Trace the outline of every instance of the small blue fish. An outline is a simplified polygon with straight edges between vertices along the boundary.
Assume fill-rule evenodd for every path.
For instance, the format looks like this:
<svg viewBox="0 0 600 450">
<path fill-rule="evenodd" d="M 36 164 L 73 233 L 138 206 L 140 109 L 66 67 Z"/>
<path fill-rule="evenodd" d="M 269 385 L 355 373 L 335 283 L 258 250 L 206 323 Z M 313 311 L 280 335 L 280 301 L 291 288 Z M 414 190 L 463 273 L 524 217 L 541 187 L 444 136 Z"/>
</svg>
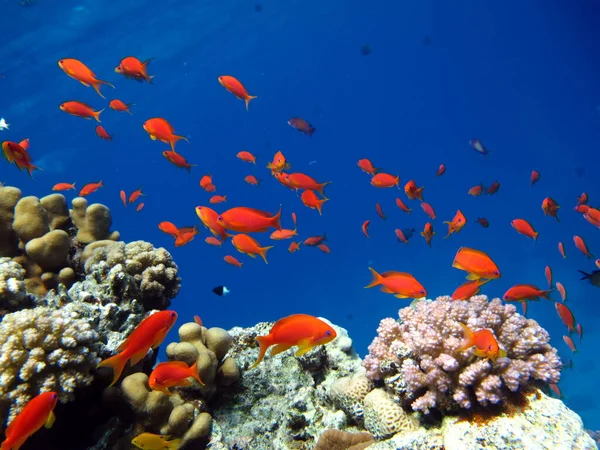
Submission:
<svg viewBox="0 0 600 450">
<path fill-rule="evenodd" d="M 482 142 L 477 139 L 473 139 L 469 141 L 469 143 L 474 150 L 479 153 L 483 155 L 487 155 L 490 151 L 486 149 Z"/>
</svg>

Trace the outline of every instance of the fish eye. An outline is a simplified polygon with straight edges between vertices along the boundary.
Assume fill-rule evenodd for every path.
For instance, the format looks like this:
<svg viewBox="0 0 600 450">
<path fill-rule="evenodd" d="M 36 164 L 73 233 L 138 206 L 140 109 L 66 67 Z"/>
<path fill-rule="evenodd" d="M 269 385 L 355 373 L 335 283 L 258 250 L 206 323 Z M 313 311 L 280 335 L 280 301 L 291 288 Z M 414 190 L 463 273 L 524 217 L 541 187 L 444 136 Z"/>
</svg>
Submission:
<svg viewBox="0 0 600 450">
<path fill-rule="evenodd" d="M 462 218 L 459 218 L 458 221 L 459 223 L 462 222 Z"/>
<path fill-rule="evenodd" d="M 495 275 L 499 275 L 499 271 L 497 270 L 496 270 L 492 273 Z"/>
<path fill-rule="evenodd" d="M 59 396 L 55 393 L 53 393 L 51 397 L 53 400 L 57 398 Z"/>
<path fill-rule="evenodd" d="M 176 315 L 173 311 L 170 315 L 171 317 L 175 317 Z"/>
<path fill-rule="evenodd" d="M 332 334 L 330 330 L 327 330 L 325 333 L 326 336 L 330 336 Z"/>
<path fill-rule="evenodd" d="M 424 294 L 425 294 L 425 290 L 420 290 L 419 293 Z"/>
</svg>

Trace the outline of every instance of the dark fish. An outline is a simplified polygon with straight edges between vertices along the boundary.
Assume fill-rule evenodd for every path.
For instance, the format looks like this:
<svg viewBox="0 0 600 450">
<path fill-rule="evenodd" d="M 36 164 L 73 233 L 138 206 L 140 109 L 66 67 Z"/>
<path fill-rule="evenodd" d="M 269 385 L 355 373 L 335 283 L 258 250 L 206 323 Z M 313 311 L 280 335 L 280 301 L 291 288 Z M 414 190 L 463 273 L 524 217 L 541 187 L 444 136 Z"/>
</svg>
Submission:
<svg viewBox="0 0 600 450">
<path fill-rule="evenodd" d="M 214 293 L 219 296 L 227 295 L 230 292 L 226 286 L 218 286 L 212 289 L 213 294 Z"/>
<path fill-rule="evenodd" d="M 313 134 L 316 129 L 308 122 L 306 120 L 299 117 L 294 117 L 288 120 L 288 124 L 293 128 L 306 134 L 310 136 Z"/>
<path fill-rule="evenodd" d="M 593 285 L 597 287 L 600 287 L 600 270 L 594 270 L 593 272 L 589 273 L 585 272 L 581 270 L 577 270 L 584 276 L 579 280 L 589 280 L 589 282 Z"/>
</svg>

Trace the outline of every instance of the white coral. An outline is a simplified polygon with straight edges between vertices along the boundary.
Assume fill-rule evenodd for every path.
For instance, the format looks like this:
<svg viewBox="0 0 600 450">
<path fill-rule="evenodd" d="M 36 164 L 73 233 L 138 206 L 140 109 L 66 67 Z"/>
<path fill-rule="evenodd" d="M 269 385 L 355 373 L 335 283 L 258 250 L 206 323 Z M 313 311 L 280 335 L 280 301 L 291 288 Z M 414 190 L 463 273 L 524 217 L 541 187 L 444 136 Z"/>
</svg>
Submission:
<svg viewBox="0 0 600 450">
<path fill-rule="evenodd" d="M 25 277 L 26 271 L 22 266 L 8 258 L 0 258 L 0 308 L 12 310 L 19 308 L 26 297 Z"/>
</svg>

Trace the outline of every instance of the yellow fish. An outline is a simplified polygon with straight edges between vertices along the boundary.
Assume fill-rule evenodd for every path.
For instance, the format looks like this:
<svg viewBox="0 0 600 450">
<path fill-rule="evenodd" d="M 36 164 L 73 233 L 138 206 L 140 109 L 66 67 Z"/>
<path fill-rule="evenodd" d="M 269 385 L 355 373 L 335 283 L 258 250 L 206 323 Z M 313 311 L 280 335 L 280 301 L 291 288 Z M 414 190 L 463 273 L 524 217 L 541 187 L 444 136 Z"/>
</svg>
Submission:
<svg viewBox="0 0 600 450">
<path fill-rule="evenodd" d="M 180 443 L 180 439 L 168 440 L 170 437 L 170 435 L 161 435 L 144 432 L 135 437 L 131 442 L 132 444 L 141 449 L 148 450 L 178 450 Z"/>
</svg>

